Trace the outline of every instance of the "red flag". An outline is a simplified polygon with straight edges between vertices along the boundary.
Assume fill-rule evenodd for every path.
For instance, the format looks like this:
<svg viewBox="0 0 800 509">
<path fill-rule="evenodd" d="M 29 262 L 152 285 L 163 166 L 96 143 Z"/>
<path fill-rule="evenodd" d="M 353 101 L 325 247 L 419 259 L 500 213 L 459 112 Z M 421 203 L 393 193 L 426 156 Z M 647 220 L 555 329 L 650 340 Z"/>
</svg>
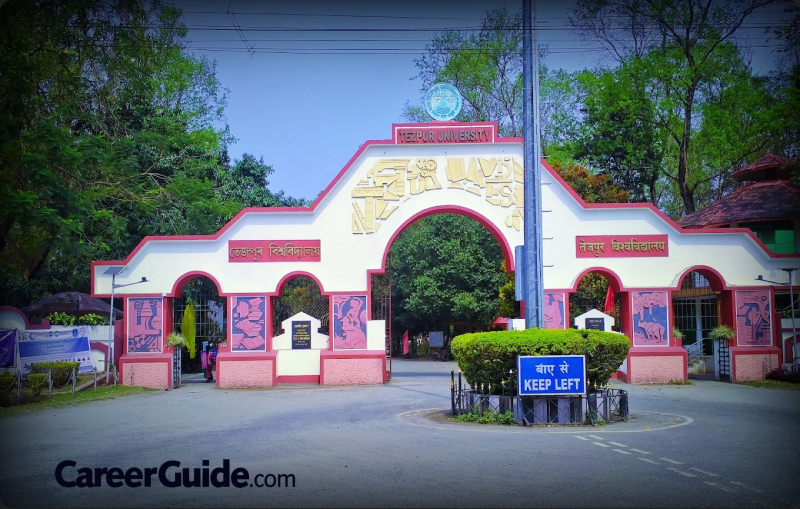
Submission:
<svg viewBox="0 0 800 509">
<path fill-rule="evenodd" d="M 615 308 L 615 295 L 612 287 L 609 283 L 608 287 L 607 294 L 604 306 L 604 311 L 607 315 L 613 312 Z"/>
<path fill-rule="evenodd" d="M 408 330 L 406 330 L 403 336 L 403 354 L 406 355 L 409 353 L 409 345 Z"/>
</svg>

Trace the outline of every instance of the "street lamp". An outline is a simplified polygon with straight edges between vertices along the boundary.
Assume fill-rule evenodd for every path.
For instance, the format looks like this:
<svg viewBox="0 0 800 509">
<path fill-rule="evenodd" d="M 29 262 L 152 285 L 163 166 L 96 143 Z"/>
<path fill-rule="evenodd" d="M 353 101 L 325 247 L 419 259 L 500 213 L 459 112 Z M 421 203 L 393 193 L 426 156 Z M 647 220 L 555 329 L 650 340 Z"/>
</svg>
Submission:
<svg viewBox="0 0 800 509">
<path fill-rule="evenodd" d="M 781 268 L 779 269 L 787 273 L 789 279 L 787 284 L 788 284 L 790 292 L 790 302 L 792 326 L 792 364 L 794 373 L 798 371 L 797 360 L 797 356 L 795 352 L 796 346 L 796 337 L 795 314 L 795 305 L 793 293 L 792 276 L 792 272 L 799 270 L 796 268 Z M 764 279 L 762 275 L 758 275 L 757 280 L 777 284 L 783 284 L 765 279 Z M 785 355 L 785 341 L 783 338 L 783 334 L 781 334 L 782 340 L 782 351 Z"/>
<path fill-rule="evenodd" d="M 114 314 L 114 307 L 113 303 L 114 299 L 114 289 L 141 283 L 148 282 L 145 276 L 139 281 L 123 284 L 115 284 L 115 277 L 126 268 L 123 266 L 109 266 L 104 272 L 105 275 L 112 275 L 111 290 L 111 307 L 109 321 L 108 348 L 108 355 L 106 365 L 106 384 L 108 384 L 110 368 L 111 363 L 114 359 L 113 355 L 114 351 L 113 344 Z"/>
</svg>

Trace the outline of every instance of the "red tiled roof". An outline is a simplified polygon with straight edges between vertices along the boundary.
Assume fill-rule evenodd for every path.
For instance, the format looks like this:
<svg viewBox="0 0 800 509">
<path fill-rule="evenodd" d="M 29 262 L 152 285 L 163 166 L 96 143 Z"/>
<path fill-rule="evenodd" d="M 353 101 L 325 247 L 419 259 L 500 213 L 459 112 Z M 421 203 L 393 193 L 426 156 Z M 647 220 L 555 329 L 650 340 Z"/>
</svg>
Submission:
<svg viewBox="0 0 800 509">
<path fill-rule="evenodd" d="M 792 219 L 800 217 L 800 187 L 783 180 L 772 180 L 752 184 L 740 188 L 707 206 L 678 220 L 679 225 L 686 228 L 714 227 L 734 223 L 758 220 L 779 220 Z"/>
<path fill-rule="evenodd" d="M 768 155 L 733 173 L 732 177 L 737 179 L 772 168 L 779 168 L 794 162 L 794 161 L 785 157 L 773 154 L 768 154 Z"/>
</svg>

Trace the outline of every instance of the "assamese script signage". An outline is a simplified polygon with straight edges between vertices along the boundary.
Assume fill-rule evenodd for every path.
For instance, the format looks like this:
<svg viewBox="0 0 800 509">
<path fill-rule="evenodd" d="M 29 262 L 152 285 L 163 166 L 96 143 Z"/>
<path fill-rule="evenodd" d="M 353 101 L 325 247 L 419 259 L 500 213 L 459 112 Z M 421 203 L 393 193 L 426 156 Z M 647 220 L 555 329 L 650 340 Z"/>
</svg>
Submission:
<svg viewBox="0 0 800 509">
<path fill-rule="evenodd" d="M 229 262 L 321 262 L 321 254 L 320 239 L 314 240 L 229 240 L 228 245 Z"/>
<path fill-rule="evenodd" d="M 585 258 L 601 257 L 608 258 L 633 257 L 668 257 L 668 235 L 597 235 L 595 236 L 576 236 L 576 258 Z"/>
<path fill-rule="evenodd" d="M 518 394 L 522 396 L 574 395 L 585 394 L 587 389 L 586 380 L 586 367 L 585 356 L 579 355 L 564 355 L 560 356 L 517 356 Z"/>
</svg>

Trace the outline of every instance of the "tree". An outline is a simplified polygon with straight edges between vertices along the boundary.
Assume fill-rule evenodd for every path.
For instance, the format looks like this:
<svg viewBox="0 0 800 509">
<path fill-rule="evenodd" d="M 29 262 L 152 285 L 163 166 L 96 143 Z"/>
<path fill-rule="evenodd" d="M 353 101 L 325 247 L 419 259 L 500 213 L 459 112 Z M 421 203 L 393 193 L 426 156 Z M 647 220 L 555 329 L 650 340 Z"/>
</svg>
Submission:
<svg viewBox="0 0 800 509">
<path fill-rule="evenodd" d="M 586 203 L 621 203 L 629 201 L 629 193 L 620 185 L 612 181 L 611 177 L 607 174 L 594 175 L 586 168 L 578 164 L 570 163 L 565 166 L 558 160 L 551 161 L 551 166 L 565 181 Z"/>
<path fill-rule="evenodd" d="M 487 12 L 482 20 L 480 32 L 472 34 L 450 31 L 435 35 L 426 48 L 427 53 L 414 61 L 419 72 L 416 78 L 422 81 L 421 91 L 425 93 L 435 82 L 448 82 L 456 87 L 464 99 L 464 106 L 456 120 L 467 122 L 496 121 L 500 136 L 522 137 L 522 22 L 520 13 L 513 13 L 504 8 L 498 8 Z M 406 103 L 403 116 L 409 121 L 424 122 L 428 120 L 424 108 Z"/>
<path fill-rule="evenodd" d="M 413 333 L 442 330 L 450 323 L 466 322 L 487 329 L 498 312 L 498 289 L 503 283 L 504 276 L 499 270 L 503 256 L 497 241 L 483 226 L 471 219 L 456 214 L 436 214 L 416 221 L 399 235 L 390 249 L 391 265 L 390 269 L 393 311 L 393 329 Z"/>
<path fill-rule="evenodd" d="M 584 71 L 579 74 L 576 81 L 581 92 L 584 121 L 575 145 L 574 158 L 612 178 L 617 183 L 630 193 L 631 201 L 640 202 L 647 201 L 658 206 L 661 192 L 657 185 L 661 176 L 664 153 L 661 134 L 652 121 L 654 116 L 653 107 L 648 99 L 643 85 L 622 68 L 611 71 Z"/>
<path fill-rule="evenodd" d="M 274 194 L 269 188 L 268 176 L 275 172 L 272 167 L 264 163 L 263 157 L 257 160 L 253 155 L 245 153 L 240 160 L 231 166 L 227 164 L 221 165 L 217 170 L 215 178 L 217 184 L 216 193 L 220 200 L 236 202 L 239 207 L 293 207 L 308 206 L 306 200 L 287 197 L 283 191 Z"/>
<path fill-rule="evenodd" d="M 228 176 L 224 148 L 232 139 L 223 118 L 227 92 L 217 80 L 214 63 L 193 57 L 184 51 L 185 30 L 180 11 L 157 0 L 148 3 L 136 0 L 78 0 L 74 2 L 53 2 L 42 0 L 11 0 L 0 6 L 0 201 L 0 287 L 3 303 L 21 307 L 55 291 L 89 290 L 89 262 L 96 259 L 123 258 L 147 235 L 211 233 L 222 227 L 242 206 L 224 193 L 237 186 L 232 179 L 248 177 L 245 171 L 235 167 Z M 292 202 L 279 192 L 276 202 Z"/>
<path fill-rule="evenodd" d="M 637 77 L 635 90 L 644 90 L 647 100 L 639 102 L 640 120 L 652 122 L 672 143 L 662 168 L 665 175 L 675 183 L 684 214 L 694 212 L 697 207 L 697 192 L 704 185 L 718 181 L 766 146 L 767 141 L 772 138 L 776 126 L 762 120 L 775 116 L 756 109 L 762 101 L 750 87 L 758 85 L 749 72 L 732 40 L 743 24 L 756 10 L 769 4 L 775 0 L 741 0 L 726 2 L 715 0 L 691 0 L 680 2 L 665 2 L 653 0 L 576 0 L 571 21 L 580 32 L 601 42 L 612 56 Z M 714 114 L 707 109 L 718 107 L 722 110 L 737 104 L 729 99 L 742 91 L 749 94 L 747 102 L 733 119 L 722 126 L 727 133 L 745 120 L 759 127 L 746 134 L 767 133 L 753 138 L 741 137 L 736 151 L 724 153 L 722 158 L 714 158 L 703 152 L 704 145 L 699 142 L 698 125 L 704 124 L 705 129 L 719 129 L 719 125 L 710 126 L 705 120 Z"/>
</svg>

